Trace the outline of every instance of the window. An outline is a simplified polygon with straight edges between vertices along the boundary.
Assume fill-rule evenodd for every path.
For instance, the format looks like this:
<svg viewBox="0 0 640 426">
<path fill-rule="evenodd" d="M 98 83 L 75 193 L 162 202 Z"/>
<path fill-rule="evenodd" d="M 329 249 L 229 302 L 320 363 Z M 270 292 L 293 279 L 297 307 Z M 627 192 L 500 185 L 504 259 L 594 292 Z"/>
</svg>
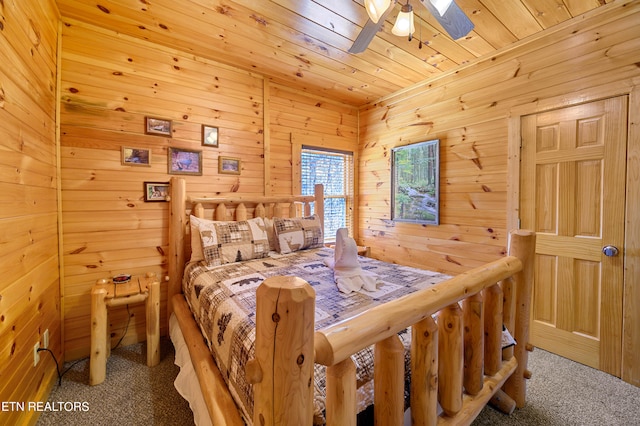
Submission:
<svg viewBox="0 0 640 426">
<path fill-rule="evenodd" d="M 324 184 L 324 231 L 325 241 L 330 242 L 335 241 L 336 231 L 340 228 L 345 227 L 349 229 L 349 234 L 353 235 L 353 153 L 347 152 L 321 149 L 303 146 L 301 153 L 301 187 L 303 195 L 313 195 L 315 184 Z"/>
</svg>

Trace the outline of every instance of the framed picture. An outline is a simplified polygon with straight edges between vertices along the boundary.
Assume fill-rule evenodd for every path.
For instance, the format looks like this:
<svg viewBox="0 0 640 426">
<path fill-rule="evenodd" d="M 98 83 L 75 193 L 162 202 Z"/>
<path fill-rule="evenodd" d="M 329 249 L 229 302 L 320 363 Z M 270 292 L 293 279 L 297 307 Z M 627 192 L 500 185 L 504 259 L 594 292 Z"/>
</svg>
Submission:
<svg viewBox="0 0 640 426">
<path fill-rule="evenodd" d="M 392 204 L 391 218 L 395 221 L 439 225 L 439 140 L 432 140 L 392 149 L 392 192 L 391 196 Z"/>
<path fill-rule="evenodd" d="M 219 156 L 218 159 L 219 165 L 218 172 L 222 174 L 235 174 L 239 175 L 241 172 L 241 160 L 238 158 Z"/>
<path fill-rule="evenodd" d="M 142 166 L 150 166 L 151 158 L 151 150 L 144 148 L 135 148 L 122 146 L 121 149 L 121 161 L 123 165 Z"/>
<path fill-rule="evenodd" d="M 169 120 L 155 118 L 149 117 L 145 117 L 145 133 L 147 134 L 164 136 L 168 137 L 172 137 L 171 126 L 171 121 Z"/>
<path fill-rule="evenodd" d="M 178 148 L 169 148 L 168 157 L 168 174 L 202 175 L 202 151 Z"/>
<path fill-rule="evenodd" d="M 218 147 L 218 129 L 219 128 L 205 125 L 202 125 L 202 146 Z"/>
<path fill-rule="evenodd" d="M 144 182 L 144 202 L 156 202 L 167 201 L 167 197 L 169 194 L 169 182 Z"/>
</svg>

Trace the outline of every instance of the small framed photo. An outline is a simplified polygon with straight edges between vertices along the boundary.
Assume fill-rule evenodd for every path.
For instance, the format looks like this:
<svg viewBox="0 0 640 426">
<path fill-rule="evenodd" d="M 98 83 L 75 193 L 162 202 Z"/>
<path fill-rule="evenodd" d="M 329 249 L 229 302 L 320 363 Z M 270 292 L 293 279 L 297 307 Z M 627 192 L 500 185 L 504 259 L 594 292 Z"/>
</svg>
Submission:
<svg viewBox="0 0 640 426">
<path fill-rule="evenodd" d="M 149 117 L 145 117 L 145 132 L 146 134 L 163 136 L 170 137 L 172 136 L 171 128 L 172 124 L 170 120 L 161 119 Z"/>
<path fill-rule="evenodd" d="M 122 146 L 121 149 L 121 161 L 123 165 L 142 166 L 150 166 L 151 162 L 151 150 L 144 148 L 135 148 Z"/>
<path fill-rule="evenodd" d="M 241 172 L 241 161 L 239 158 L 220 156 L 218 157 L 219 167 L 218 172 L 222 174 L 235 174 L 239 175 Z"/>
<path fill-rule="evenodd" d="M 206 125 L 202 125 L 202 146 L 218 147 L 218 128 Z"/>
<path fill-rule="evenodd" d="M 169 194 L 169 182 L 144 182 L 144 202 L 159 202 L 166 201 Z"/>
<path fill-rule="evenodd" d="M 202 151 L 178 148 L 171 148 L 170 146 L 168 154 L 168 174 L 202 175 Z"/>
</svg>

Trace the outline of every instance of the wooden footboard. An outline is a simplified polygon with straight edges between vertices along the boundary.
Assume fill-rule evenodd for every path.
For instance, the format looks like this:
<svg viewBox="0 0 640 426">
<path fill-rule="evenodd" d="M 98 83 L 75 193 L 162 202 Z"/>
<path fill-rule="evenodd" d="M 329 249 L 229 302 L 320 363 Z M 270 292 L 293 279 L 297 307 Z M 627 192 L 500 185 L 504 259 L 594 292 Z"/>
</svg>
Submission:
<svg viewBox="0 0 640 426">
<path fill-rule="evenodd" d="M 312 424 L 313 387 L 313 361 L 327 366 L 327 423 L 331 425 L 356 425 L 356 377 L 351 355 L 370 345 L 375 345 L 374 413 L 377 424 L 403 424 L 404 406 L 404 365 L 403 348 L 396 333 L 412 325 L 411 417 L 414 425 L 432 425 L 439 423 L 470 424 L 487 402 L 495 395 L 518 406 L 524 405 L 526 389 L 529 309 L 532 281 L 532 264 L 535 234 L 518 230 L 510 235 L 510 255 L 434 286 L 373 308 L 357 316 L 317 332 L 313 338 L 314 296 L 313 288 L 303 280 L 277 276 L 266 280 L 259 289 L 256 338 L 256 357 L 248 368 L 250 380 L 254 383 L 254 423 L 262 425 L 289 424 Z M 500 343 L 503 323 L 507 325 L 518 343 L 513 350 L 502 350 Z M 444 413 L 440 418 L 437 413 L 438 401 Z"/>
</svg>

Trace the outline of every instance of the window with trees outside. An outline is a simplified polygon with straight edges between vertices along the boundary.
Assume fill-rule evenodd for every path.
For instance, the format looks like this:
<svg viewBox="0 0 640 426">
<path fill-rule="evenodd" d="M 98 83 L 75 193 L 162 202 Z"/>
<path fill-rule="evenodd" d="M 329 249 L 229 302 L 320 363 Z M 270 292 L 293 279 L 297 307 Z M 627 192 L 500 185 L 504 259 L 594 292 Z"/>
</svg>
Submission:
<svg viewBox="0 0 640 426">
<path fill-rule="evenodd" d="M 432 140 L 405 146 L 392 148 L 392 207 L 391 216 L 394 221 L 439 225 L 439 140 Z"/>
<path fill-rule="evenodd" d="M 303 146 L 301 153 L 301 189 L 303 195 L 313 195 L 315 184 L 324 184 L 324 236 L 326 243 L 335 241 L 336 231 L 340 228 L 349 228 L 349 234 L 353 236 L 353 197 L 354 177 L 353 154 L 349 152 L 322 149 Z"/>
</svg>

